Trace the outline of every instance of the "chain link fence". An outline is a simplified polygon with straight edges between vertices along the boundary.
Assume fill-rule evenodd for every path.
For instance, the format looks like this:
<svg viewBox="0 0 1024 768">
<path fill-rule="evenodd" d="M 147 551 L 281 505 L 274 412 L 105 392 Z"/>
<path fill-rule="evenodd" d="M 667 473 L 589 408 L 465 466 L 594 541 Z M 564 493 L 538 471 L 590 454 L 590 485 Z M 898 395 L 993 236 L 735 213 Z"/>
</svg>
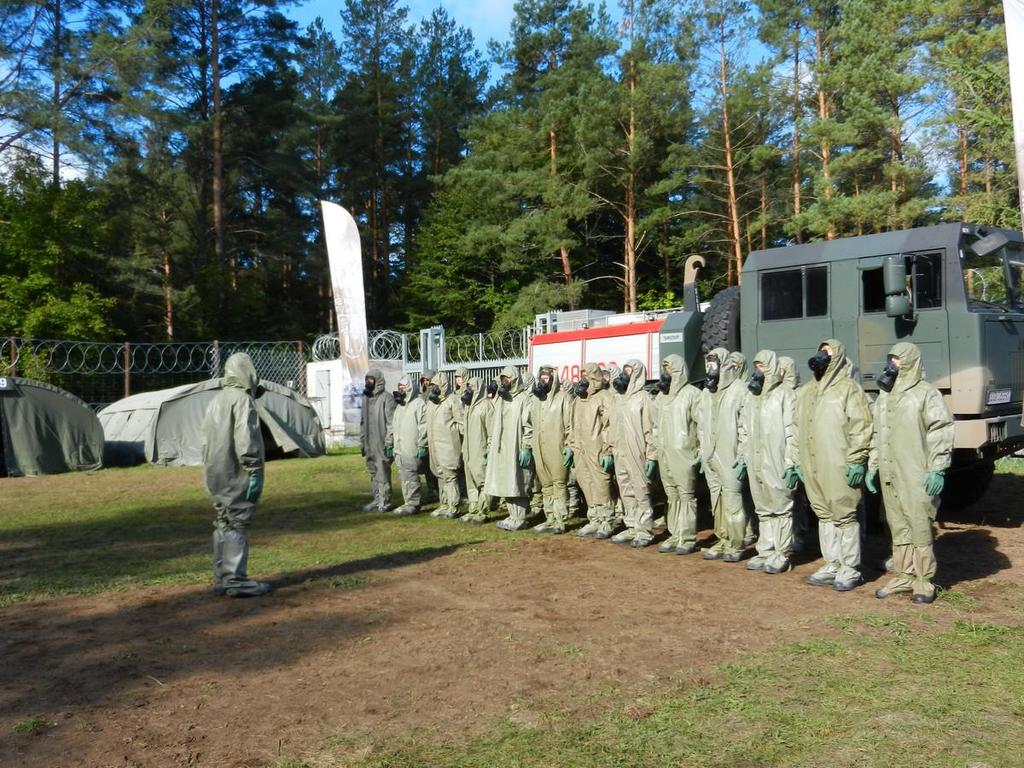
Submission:
<svg viewBox="0 0 1024 768">
<path fill-rule="evenodd" d="M 50 383 L 70 391 L 97 409 L 133 393 L 163 389 L 222 376 L 224 362 L 235 352 L 245 352 L 250 355 L 260 377 L 289 387 L 305 395 L 307 350 L 303 341 L 225 342 L 115 343 L 0 337 L 0 375 L 16 375 Z"/>
</svg>

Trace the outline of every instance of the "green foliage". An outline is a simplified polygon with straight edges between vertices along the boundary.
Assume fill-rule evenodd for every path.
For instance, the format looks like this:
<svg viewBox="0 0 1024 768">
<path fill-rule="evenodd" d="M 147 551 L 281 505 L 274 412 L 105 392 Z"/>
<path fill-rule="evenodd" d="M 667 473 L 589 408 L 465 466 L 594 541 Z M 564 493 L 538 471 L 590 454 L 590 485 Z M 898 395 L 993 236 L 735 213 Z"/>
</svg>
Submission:
<svg viewBox="0 0 1024 768">
<path fill-rule="evenodd" d="M 34 716 L 17 721 L 12 727 L 13 732 L 20 735 L 38 735 L 49 729 L 53 725 L 48 718 L 41 716 Z"/>
</svg>

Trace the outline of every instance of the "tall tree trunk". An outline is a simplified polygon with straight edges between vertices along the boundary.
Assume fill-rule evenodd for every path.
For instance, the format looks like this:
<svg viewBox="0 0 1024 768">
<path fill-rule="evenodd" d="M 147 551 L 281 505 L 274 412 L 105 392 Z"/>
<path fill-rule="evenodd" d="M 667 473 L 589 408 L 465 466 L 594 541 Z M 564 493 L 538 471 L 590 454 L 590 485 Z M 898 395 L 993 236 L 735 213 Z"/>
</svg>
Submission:
<svg viewBox="0 0 1024 768">
<path fill-rule="evenodd" d="M 637 82 L 634 59 L 630 56 L 628 81 L 629 97 L 629 113 L 627 133 L 627 172 L 625 196 L 624 217 L 625 228 L 624 255 L 626 291 L 626 312 L 637 312 L 637 299 L 636 236 L 635 228 L 636 210 L 636 188 L 635 155 L 636 128 L 635 97 Z M 630 28 L 632 36 L 632 23 Z"/>
<path fill-rule="evenodd" d="M 165 334 L 168 341 L 174 340 L 174 315 L 172 281 L 172 260 L 170 250 L 164 246 L 162 254 L 163 268 L 164 321 L 165 329 Z M 166 224 L 168 218 L 165 211 L 161 215 Z"/>
<path fill-rule="evenodd" d="M 820 144 L 821 164 L 823 183 L 822 192 L 826 200 L 831 200 L 833 196 L 832 180 L 830 163 L 831 157 L 831 145 L 827 136 L 823 136 Z M 823 86 L 819 73 L 818 88 L 818 115 L 820 120 L 824 121 L 830 118 L 831 112 L 830 99 Z M 823 31 L 819 28 L 815 33 L 817 61 L 820 69 L 825 56 Z M 826 239 L 830 240 L 835 239 L 837 233 L 833 223 L 830 218 L 826 231 Z"/>
<path fill-rule="evenodd" d="M 557 178 L 557 147 L 556 132 L 550 129 L 548 133 L 549 139 L 549 145 L 550 167 L 549 174 L 552 179 Z M 572 282 L 572 273 L 568 249 L 563 244 L 559 250 L 560 259 L 564 282 L 569 287 Z M 575 309 L 575 305 L 573 301 L 570 306 L 570 309 Z"/>
<path fill-rule="evenodd" d="M 223 198 L 223 150 L 221 92 L 221 72 L 219 56 L 220 31 L 219 26 L 219 0 L 211 0 L 210 37 L 211 78 L 213 110 L 212 119 L 212 208 L 216 263 L 228 266 L 230 285 L 233 292 L 237 290 L 237 274 L 234 259 L 227 261 L 225 249 Z"/>
<path fill-rule="evenodd" d="M 52 159 L 52 182 L 55 187 L 60 185 L 61 151 L 60 152 L 61 94 L 63 64 L 62 60 L 63 50 L 63 8 L 61 0 L 54 0 L 53 7 L 53 54 L 51 67 L 52 87 Z"/>
<path fill-rule="evenodd" d="M 768 199 L 767 178 L 765 173 L 762 173 L 760 181 L 760 224 L 761 248 L 765 250 L 768 246 Z"/>
<path fill-rule="evenodd" d="M 801 212 L 801 197 L 802 175 L 800 151 L 800 123 L 801 111 L 800 88 L 800 25 L 796 24 L 794 34 L 794 52 L 792 128 L 792 188 L 794 219 L 798 220 Z M 797 244 L 802 243 L 802 231 L 798 224 L 793 235 Z"/>
<path fill-rule="evenodd" d="M 197 176 L 196 180 L 198 199 L 195 228 L 196 238 L 196 259 L 192 271 L 197 272 L 204 266 L 208 255 L 207 251 L 209 232 L 208 221 L 210 201 L 208 157 L 208 140 L 206 126 L 210 118 L 210 57 L 209 22 L 206 2 L 200 2 L 196 4 L 197 12 L 199 47 L 198 57 L 200 97 L 199 99 L 200 119 L 202 126 L 198 136 L 198 153 Z"/>
<path fill-rule="evenodd" d="M 387 286 L 390 264 L 390 245 L 389 216 L 386 189 L 387 184 L 384 139 L 384 125 L 382 80 L 379 51 L 374 75 L 375 91 L 376 123 L 375 147 L 378 201 L 376 215 L 377 227 L 374 231 L 374 238 L 380 241 L 376 255 L 377 273 L 374 290 L 379 298 L 378 309 L 383 310 L 387 303 Z"/>
<path fill-rule="evenodd" d="M 737 284 L 741 283 L 740 274 L 742 266 L 742 245 L 737 193 L 734 169 L 734 160 L 731 139 L 728 102 L 728 80 L 727 57 L 724 31 L 720 39 L 720 73 L 719 89 L 721 101 L 724 162 L 727 187 L 727 207 L 729 220 L 731 255 L 727 271 L 727 285 L 733 284 L 733 275 Z"/>
<path fill-rule="evenodd" d="M 957 129 L 958 157 L 959 194 L 962 196 L 967 194 L 968 188 L 968 147 L 967 130 L 963 123 L 958 121 Z"/>
</svg>

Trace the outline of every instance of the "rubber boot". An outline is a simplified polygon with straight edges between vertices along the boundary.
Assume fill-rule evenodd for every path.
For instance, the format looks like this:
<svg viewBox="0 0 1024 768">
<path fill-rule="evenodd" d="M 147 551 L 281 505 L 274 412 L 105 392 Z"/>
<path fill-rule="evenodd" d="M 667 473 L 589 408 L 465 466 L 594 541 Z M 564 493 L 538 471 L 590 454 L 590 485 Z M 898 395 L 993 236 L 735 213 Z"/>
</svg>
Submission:
<svg viewBox="0 0 1024 768">
<path fill-rule="evenodd" d="M 855 521 L 839 527 L 835 527 L 837 553 L 840 565 L 832 588 L 837 591 L 850 591 L 862 583 L 863 579 L 859 569 L 861 554 L 861 525 Z"/>
<path fill-rule="evenodd" d="M 224 531 L 221 526 L 215 523 L 214 530 L 212 535 L 213 553 L 213 590 L 214 594 L 221 595 L 225 595 L 223 560 Z"/>
<path fill-rule="evenodd" d="M 893 577 L 882 587 L 874 592 L 876 597 L 883 599 L 895 594 L 912 592 L 914 587 L 913 564 L 913 547 L 909 545 L 894 545 L 893 549 L 891 570 Z"/>
<path fill-rule="evenodd" d="M 264 595 L 270 591 L 270 584 L 263 582 L 259 582 L 249 579 L 247 573 L 248 547 L 248 541 L 245 533 L 240 530 L 229 529 L 224 532 L 224 539 L 222 547 L 223 557 L 223 567 L 225 576 L 222 582 L 225 589 L 225 594 L 231 597 L 247 597 Z"/>
<path fill-rule="evenodd" d="M 914 577 L 912 602 L 919 604 L 929 604 L 934 601 L 936 592 L 935 587 L 932 580 L 936 572 L 937 565 L 932 544 L 927 546 L 912 546 L 912 553 L 913 573 Z"/>
<path fill-rule="evenodd" d="M 824 562 L 821 567 L 806 579 L 807 583 L 817 586 L 829 586 L 834 585 L 839 568 L 836 556 L 835 537 L 835 527 L 831 521 L 819 519 L 818 526 L 821 552 Z"/>
</svg>

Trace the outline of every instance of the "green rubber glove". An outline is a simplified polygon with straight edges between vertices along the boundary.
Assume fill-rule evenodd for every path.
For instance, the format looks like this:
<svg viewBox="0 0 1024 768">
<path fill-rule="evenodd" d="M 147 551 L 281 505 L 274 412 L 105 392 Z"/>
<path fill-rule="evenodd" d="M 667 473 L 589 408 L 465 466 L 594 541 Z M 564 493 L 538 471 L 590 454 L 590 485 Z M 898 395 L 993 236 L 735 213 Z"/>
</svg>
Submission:
<svg viewBox="0 0 1024 768">
<path fill-rule="evenodd" d="M 927 474 L 924 483 L 925 492 L 930 496 L 937 496 L 944 490 L 944 471 L 932 471 Z"/>
<path fill-rule="evenodd" d="M 868 491 L 873 494 L 878 494 L 878 489 L 877 481 L 878 479 L 878 474 L 877 470 L 870 470 L 865 477 L 865 485 Z"/>
<path fill-rule="evenodd" d="M 428 457 L 428 450 L 426 447 L 418 448 L 417 455 L 418 460 L 422 461 L 426 461 Z"/>
<path fill-rule="evenodd" d="M 747 474 L 747 467 L 746 462 L 742 459 L 736 459 L 732 466 L 737 480 L 743 480 Z"/>
<path fill-rule="evenodd" d="M 863 482 L 865 477 L 866 471 L 865 465 L 861 464 L 849 464 L 846 469 L 846 481 L 849 487 L 856 488 L 860 486 Z"/>
<path fill-rule="evenodd" d="M 567 469 L 572 469 L 574 465 L 574 453 L 571 447 L 567 446 L 563 450 L 563 466 Z"/>
<path fill-rule="evenodd" d="M 248 486 L 246 491 L 245 500 L 252 503 L 257 503 L 262 493 L 263 485 L 263 469 L 261 468 L 249 473 Z"/>
<path fill-rule="evenodd" d="M 613 456 L 609 455 L 601 458 L 600 463 L 603 471 L 607 473 L 613 472 L 614 465 L 614 461 Z"/>
<path fill-rule="evenodd" d="M 529 468 L 533 460 L 532 450 L 530 448 L 526 448 L 521 450 L 518 457 L 518 464 L 520 468 Z"/>
<path fill-rule="evenodd" d="M 646 460 L 644 467 L 644 473 L 648 479 L 652 479 L 655 473 L 657 465 L 657 462 L 653 460 Z"/>
<path fill-rule="evenodd" d="M 692 461 L 692 466 L 697 467 L 697 474 L 704 474 L 704 468 L 702 460 L 700 456 L 699 456 Z"/>
<path fill-rule="evenodd" d="M 394 460 L 394 449 L 392 445 L 385 445 L 384 450 L 385 458 L 389 460 Z"/>
<path fill-rule="evenodd" d="M 781 478 L 785 483 L 788 489 L 794 490 L 800 480 L 799 473 L 796 467 L 790 467 L 786 469 Z"/>
</svg>

